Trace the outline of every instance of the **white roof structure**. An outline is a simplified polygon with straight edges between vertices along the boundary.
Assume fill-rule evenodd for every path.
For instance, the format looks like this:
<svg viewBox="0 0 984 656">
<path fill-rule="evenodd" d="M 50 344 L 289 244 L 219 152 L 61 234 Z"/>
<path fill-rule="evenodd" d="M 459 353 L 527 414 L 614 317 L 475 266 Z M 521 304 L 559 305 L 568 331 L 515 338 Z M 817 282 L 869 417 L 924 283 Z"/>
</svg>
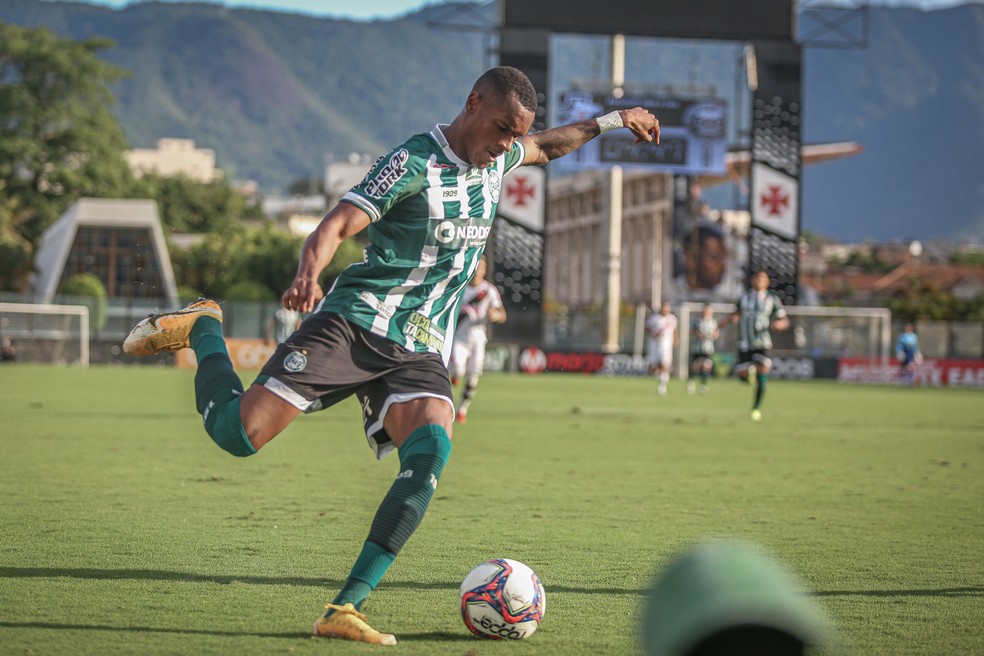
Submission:
<svg viewBox="0 0 984 656">
<path fill-rule="evenodd" d="M 176 283 L 159 218 L 156 202 L 148 199 L 108 199 L 82 198 L 69 208 L 45 233 L 35 258 L 35 272 L 32 276 L 31 287 L 38 303 L 49 303 L 57 292 L 80 231 L 85 228 L 106 228 L 129 232 L 133 229 L 143 229 L 147 239 L 135 246 L 121 247 L 118 254 L 124 258 L 143 257 L 148 265 L 155 266 L 159 275 L 160 287 L 146 290 L 145 298 L 165 298 L 169 306 L 177 307 L 179 303 Z M 112 286 L 99 271 L 93 270 L 103 281 L 112 295 Z M 110 267 L 123 266 L 131 260 L 111 263 Z M 83 243 L 79 243 L 80 250 L 88 247 Z"/>
</svg>

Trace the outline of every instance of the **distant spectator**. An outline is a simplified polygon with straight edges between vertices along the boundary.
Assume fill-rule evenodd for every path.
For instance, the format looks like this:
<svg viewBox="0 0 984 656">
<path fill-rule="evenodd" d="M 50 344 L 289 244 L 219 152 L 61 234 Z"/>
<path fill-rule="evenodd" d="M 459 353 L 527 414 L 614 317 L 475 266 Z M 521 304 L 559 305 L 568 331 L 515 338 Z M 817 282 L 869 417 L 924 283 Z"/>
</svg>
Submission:
<svg viewBox="0 0 984 656">
<path fill-rule="evenodd" d="M 9 336 L 4 336 L 0 345 L 0 361 L 5 362 L 13 362 L 16 358 L 16 350 Z"/>
</svg>

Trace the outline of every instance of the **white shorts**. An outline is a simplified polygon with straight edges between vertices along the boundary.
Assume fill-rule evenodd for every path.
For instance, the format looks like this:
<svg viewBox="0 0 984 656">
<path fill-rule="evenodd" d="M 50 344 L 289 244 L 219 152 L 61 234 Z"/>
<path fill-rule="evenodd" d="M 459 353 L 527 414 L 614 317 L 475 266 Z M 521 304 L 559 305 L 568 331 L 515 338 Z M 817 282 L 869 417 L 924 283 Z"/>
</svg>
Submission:
<svg viewBox="0 0 984 656">
<path fill-rule="evenodd" d="M 647 357 L 647 361 L 651 367 L 660 366 L 670 367 L 672 363 L 672 349 L 673 345 L 670 341 L 649 339 L 649 347 Z"/>
<path fill-rule="evenodd" d="M 480 327 L 474 327 L 456 333 L 451 356 L 450 370 L 454 378 L 471 377 L 481 376 L 484 366 L 485 352 L 488 338 L 484 329 Z"/>
</svg>

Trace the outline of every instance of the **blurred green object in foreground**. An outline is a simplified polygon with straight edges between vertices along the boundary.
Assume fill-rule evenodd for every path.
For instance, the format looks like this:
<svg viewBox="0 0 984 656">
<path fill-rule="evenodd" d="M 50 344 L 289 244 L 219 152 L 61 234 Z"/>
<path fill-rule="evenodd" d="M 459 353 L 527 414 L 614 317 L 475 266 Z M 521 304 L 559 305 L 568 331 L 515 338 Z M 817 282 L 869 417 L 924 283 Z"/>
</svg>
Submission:
<svg viewBox="0 0 984 656">
<path fill-rule="evenodd" d="M 649 656 L 716 656 L 746 654 L 761 656 L 798 656 L 804 654 L 807 646 L 823 644 L 828 635 L 827 625 L 819 609 L 805 593 L 800 583 L 777 561 L 751 545 L 726 541 L 713 541 L 698 545 L 675 559 L 658 576 L 649 594 L 643 618 L 642 634 L 644 651 Z"/>
</svg>

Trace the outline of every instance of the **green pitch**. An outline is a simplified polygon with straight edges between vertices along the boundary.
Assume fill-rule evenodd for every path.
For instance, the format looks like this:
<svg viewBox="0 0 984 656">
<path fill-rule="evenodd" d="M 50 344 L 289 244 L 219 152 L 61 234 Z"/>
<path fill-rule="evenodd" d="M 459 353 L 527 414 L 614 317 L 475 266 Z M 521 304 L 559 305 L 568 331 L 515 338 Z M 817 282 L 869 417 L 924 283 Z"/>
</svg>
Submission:
<svg viewBox="0 0 984 656">
<path fill-rule="evenodd" d="M 371 623 L 401 639 L 394 653 L 419 655 L 570 654 L 637 654 L 640 607 L 654 575 L 688 545 L 711 536 L 747 539 L 771 552 L 799 575 L 812 597 L 832 617 L 849 654 L 984 654 L 984 392 L 954 390 L 867 388 L 771 381 L 760 425 L 747 420 L 752 390 L 733 381 L 713 381 L 708 397 L 688 396 L 676 380 L 665 398 L 656 397 L 654 380 L 561 376 L 490 376 L 483 378 L 467 424 L 455 430 L 453 455 L 425 520 L 366 607 Z M 191 372 L 150 367 L 73 369 L 0 365 L 0 548 L 0 654 L 369 654 L 382 648 L 308 638 L 310 625 L 345 577 L 397 467 L 396 458 L 376 462 L 363 438 L 355 402 L 301 419 L 256 456 L 237 460 L 210 443 L 194 410 Z M 457 614 L 458 583 L 478 561 L 499 556 L 523 560 L 538 572 L 547 590 L 548 611 L 542 628 L 526 643 L 490 643 L 470 637 Z"/>
</svg>

